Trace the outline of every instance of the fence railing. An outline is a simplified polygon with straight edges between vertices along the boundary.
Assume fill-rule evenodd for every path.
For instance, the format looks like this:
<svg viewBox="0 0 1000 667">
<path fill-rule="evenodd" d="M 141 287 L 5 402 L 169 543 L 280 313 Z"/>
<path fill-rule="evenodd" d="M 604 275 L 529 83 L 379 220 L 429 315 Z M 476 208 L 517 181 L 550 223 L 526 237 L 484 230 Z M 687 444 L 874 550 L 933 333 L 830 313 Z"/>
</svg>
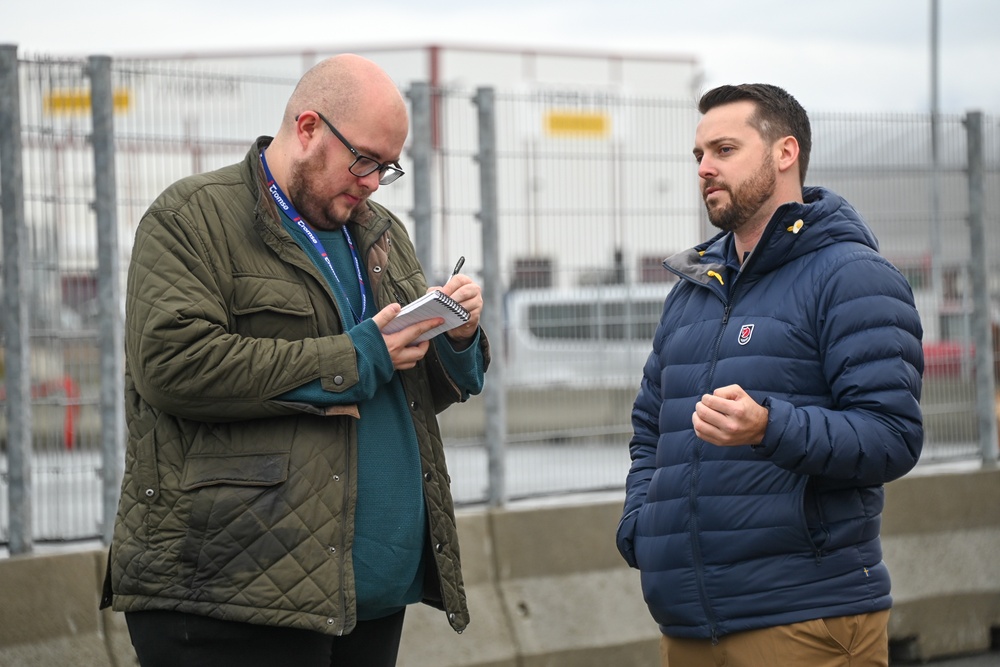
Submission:
<svg viewBox="0 0 1000 667">
<path fill-rule="evenodd" d="M 484 323 L 494 342 L 495 359 L 484 394 L 441 415 L 457 503 L 502 503 L 511 498 L 624 487 L 632 401 L 662 304 L 672 285 L 660 261 L 710 234 L 700 201 L 690 147 L 698 115 L 689 101 L 572 93 L 434 89 L 419 82 L 405 91 L 413 122 L 404 160 L 407 176 L 374 197 L 405 219 L 431 281 L 446 275 L 459 255 L 485 288 Z M 33 540 L 109 539 L 123 463 L 122 286 L 134 231 L 145 207 L 174 179 L 241 160 L 255 137 L 275 129 L 295 80 L 98 58 L 77 61 L 18 60 L 15 47 L 0 47 L 0 189 L 4 244 L 0 440 L 0 542 L 16 553 L 30 550 Z M 927 364 L 922 401 L 927 435 L 923 463 L 961 458 L 996 460 L 995 347 L 999 331 L 998 203 L 982 193 L 1000 191 L 1000 124 L 978 113 L 941 118 L 939 159 L 932 162 L 930 116 L 813 114 L 814 151 L 808 180 L 842 193 L 869 220 L 884 253 L 908 276 L 924 321 Z M 600 131 L 574 129 L 571 119 L 601 119 Z"/>
</svg>

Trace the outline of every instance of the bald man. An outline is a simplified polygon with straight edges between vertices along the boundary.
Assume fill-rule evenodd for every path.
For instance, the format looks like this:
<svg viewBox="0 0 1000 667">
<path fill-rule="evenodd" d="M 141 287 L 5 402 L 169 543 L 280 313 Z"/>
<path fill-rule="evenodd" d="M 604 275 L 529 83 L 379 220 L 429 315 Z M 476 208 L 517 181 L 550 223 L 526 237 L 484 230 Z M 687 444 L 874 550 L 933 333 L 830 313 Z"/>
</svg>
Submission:
<svg viewBox="0 0 1000 667">
<path fill-rule="evenodd" d="M 394 666 L 406 606 L 421 601 L 443 610 L 456 632 L 469 623 L 447 468 L 436 413 L 481 391 L 490 356 L 487 338 L 479 328 L 482 289 L 464 274 L 438 288 L 470 311 L 468 324 L 417 344 L 416 339 L 443 321 L 435 317 L 390 334 L 382 330 L 401 308 L 429 290 L 402 222 L 369 196 L 404 175 L 399 163 L 408 129 L 407 107 L 392 80 L 376 64 L 352 54 L 326 59 L 306 72 L 291 95 L 276 136 L 258 138 L 241 163 L 180 180 L 154 200 L 138 227 L 128 277 L 126 304 L 126 415 L 129 432 L 123 483 L 102 604 L 124 612 L 141 666 L 178 665 Z"/>
</svg>

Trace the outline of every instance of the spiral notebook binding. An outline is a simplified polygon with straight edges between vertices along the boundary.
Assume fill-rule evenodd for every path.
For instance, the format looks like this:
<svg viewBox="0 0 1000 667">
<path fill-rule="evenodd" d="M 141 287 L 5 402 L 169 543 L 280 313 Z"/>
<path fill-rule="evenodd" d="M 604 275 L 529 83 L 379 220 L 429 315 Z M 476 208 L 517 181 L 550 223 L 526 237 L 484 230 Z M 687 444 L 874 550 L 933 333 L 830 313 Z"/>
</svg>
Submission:
<svg viewBox="0 0 1000 667">
<path fill-rule="evenodd" d="M 439 301 L 464 321 L 468 321 L 470 315 L 466 309 L 460 304 L 449 296 L 440 291 L 436 291 L 438 301 Z"/>
</svg>

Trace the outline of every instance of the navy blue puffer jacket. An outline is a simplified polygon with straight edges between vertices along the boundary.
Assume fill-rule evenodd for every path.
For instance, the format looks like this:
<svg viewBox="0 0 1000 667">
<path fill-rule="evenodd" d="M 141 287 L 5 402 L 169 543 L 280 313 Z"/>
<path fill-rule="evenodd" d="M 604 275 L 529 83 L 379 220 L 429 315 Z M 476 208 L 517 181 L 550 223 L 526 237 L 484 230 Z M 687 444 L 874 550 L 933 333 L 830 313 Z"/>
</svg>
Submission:
<svg viewBox="0 0 1000 667">
<path fill-rule="evenodd" d="M 889 574 L 883 561 L 879 535 L 885 483 L 905 475 L 917 462 L 924 438 L 919 400 L 923 368 L 922 331 L 909 286 L 899 272 L 877 252 L 877 241 L 855 210 L 837 194 L 818 188 L 805 188 L 804 202 L 781 205 L 742 268 L 730 260 L 731 234 L 723 234 L 664 263 L 682 279 L 668 296 L 633 410 L 632 462 L 617 543 L 627 563 L 640 569 L 644 597 L 662 632 L 672 637 L 713 638 L 736 632 L 820 618 L 871 612 L 891 607 Z M 691 420 L 695 405 L 703 394 L 736 383 L 770 411 L 765 436 L 759 446 L 717 447 L 695 438 Z"/>
</svg>

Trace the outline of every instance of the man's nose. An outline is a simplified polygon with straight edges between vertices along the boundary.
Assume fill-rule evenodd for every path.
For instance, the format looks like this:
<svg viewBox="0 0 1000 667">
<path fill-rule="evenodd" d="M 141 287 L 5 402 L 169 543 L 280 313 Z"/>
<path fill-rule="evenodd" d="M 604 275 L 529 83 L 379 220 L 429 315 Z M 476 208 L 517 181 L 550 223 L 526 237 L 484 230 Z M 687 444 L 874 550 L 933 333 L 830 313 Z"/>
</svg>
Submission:
<svg viewBox="0 0 1000 667">
<path fill-rule="evenodd" d="M 358 179 L 365 188 L 370 192 L 376 191 L 380 185 L 379 180 L 381 176 L 379 171 L 377 170 L 363 177 L 358 177 Z"/>
<path fill-rule="evenodd" d="M 710 157 L 706 155 L 701 158 L 698 168 L 698 174 L 701 179 L 707 179 L 717 175 L 716 169 Z"/>
</svg>

